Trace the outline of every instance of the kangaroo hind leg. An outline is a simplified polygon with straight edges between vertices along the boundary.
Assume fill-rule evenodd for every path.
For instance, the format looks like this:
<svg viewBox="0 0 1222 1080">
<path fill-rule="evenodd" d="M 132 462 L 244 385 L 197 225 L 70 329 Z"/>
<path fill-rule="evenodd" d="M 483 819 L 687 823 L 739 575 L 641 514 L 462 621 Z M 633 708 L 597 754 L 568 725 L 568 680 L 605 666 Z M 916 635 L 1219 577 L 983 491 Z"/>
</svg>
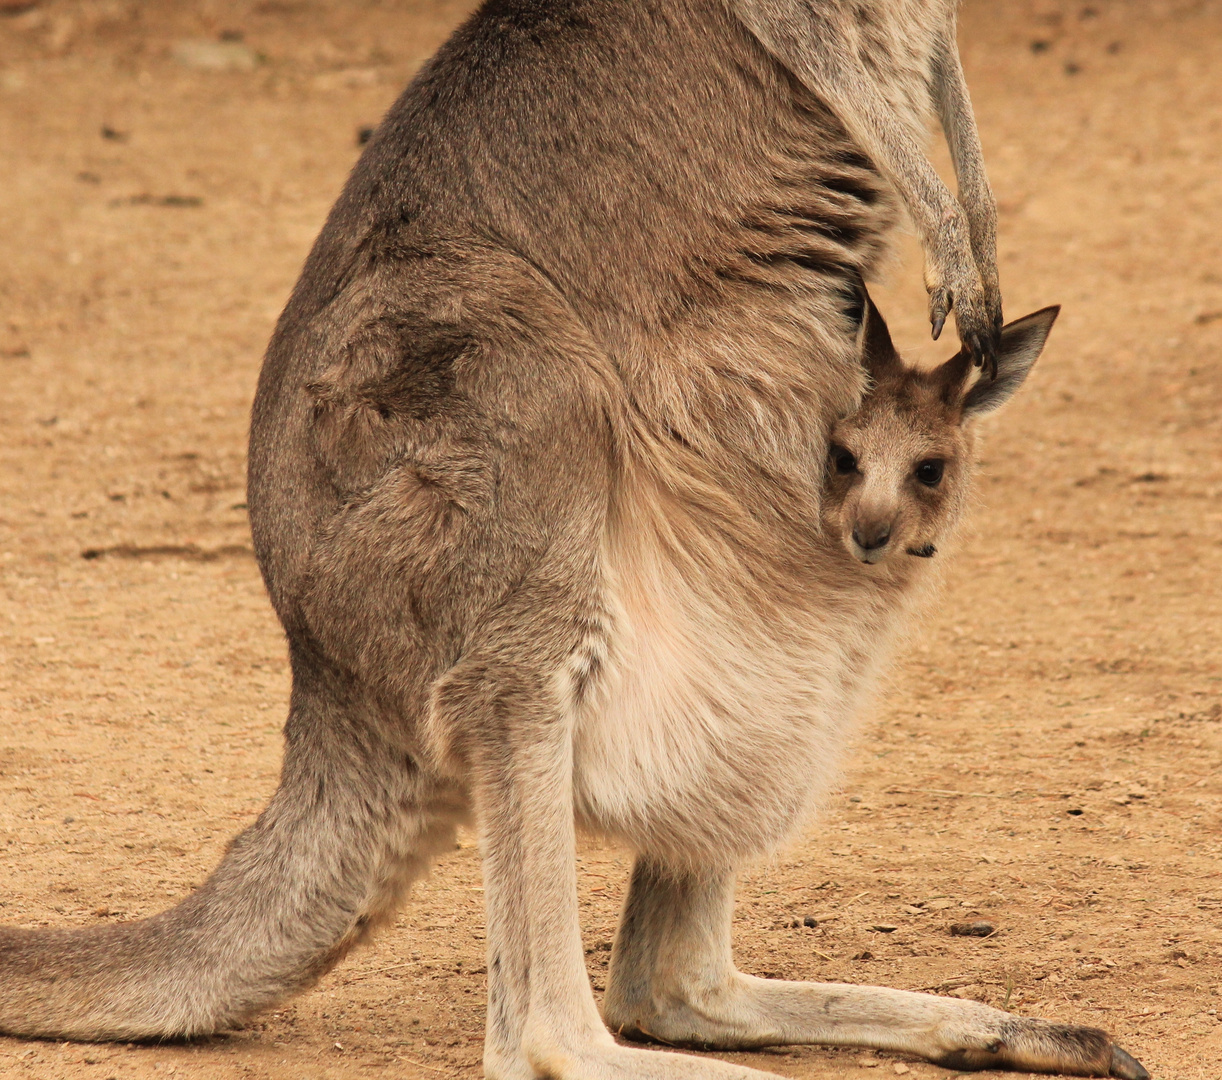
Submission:
<svg viewBox="0 0 1222 1080">
<path fill-rule="evenodd" d="M 340 687 L 311 674 L 296 681 L 286 733 L 285 759 L 280 785 L 258 820 L 235 839 L 210 879 L 176 907 L 145 920 L 82 930 L 0 930 L 0 1031 L 14 1035 L 86 1039 L 143 1039 L 198 1035 L 229 1026 L 313 983 L 371 930 L 390 917 L 412 878 L 422 873 L 430 857 L 451 843 L 462 804 L 392 746 L 368 734 L 359 704 Z"/>
<path fill-rule="evenodd" d="M 485 642 L 471 651 L 444 679 L 433 696 L 437 723 L 466 730 L 474 802 L 482 833 L 487 924 L 488 1013 L 484 1065 L 489 1080 L 763 1080 L 768 1074 L 719 1061 L 618 1046 L 601 1022 L 584 966 L 576 887 L 575 836 L 572 776 L 572 711 L 564 701 L 564 655 L 576 641 L 580 619 L 568 620 L 557 609 L 558 592 L 554 581 L 526 581 L 486 628 Z"/>
<path fill-rule="evenodd" d="M 702 873 L 670 868 L 642 856 L 635 865 L 612 956 L 604 1013 L 610 1027 L 630 1037 L 712 1048 L 735 1049 L 790 1044 L 858 1046 L 909 1053 L 955 1069 L 1005 1069 L 1146 1080 L 1148 1073 L 1102 1031 L 1016 1016 L 973 1002 L 878 987 L 760 979 L 737 972 L 730 956 L 730 933 L 734 875 L 731 869 L 712 868 Z"/>
</svg>

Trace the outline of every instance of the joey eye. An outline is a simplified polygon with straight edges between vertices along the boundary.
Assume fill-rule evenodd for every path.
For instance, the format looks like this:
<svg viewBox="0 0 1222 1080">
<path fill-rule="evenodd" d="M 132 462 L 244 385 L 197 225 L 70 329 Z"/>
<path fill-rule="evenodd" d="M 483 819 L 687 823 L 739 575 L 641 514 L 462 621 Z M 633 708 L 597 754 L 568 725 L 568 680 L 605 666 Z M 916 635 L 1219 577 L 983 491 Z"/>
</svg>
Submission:
<svg viewBox="0 0 1222 1080">
<path fill-rule="evenodd" d="M 851 474 L 857 471 L 857 460 L 851 452 L 841 446 L 833 445 L 831 449 L 831 458 L 837 473 L 843 475 Z"/>
<path fill-rule="evenodd" d="M 943 477 L 944 469 L 944 461 L 937 459 L 929 459 L 918 464 L 915 471 L 915 475 L 919 482 L 927 486 L 933 487 L 939 484 Z"/>
</svg>

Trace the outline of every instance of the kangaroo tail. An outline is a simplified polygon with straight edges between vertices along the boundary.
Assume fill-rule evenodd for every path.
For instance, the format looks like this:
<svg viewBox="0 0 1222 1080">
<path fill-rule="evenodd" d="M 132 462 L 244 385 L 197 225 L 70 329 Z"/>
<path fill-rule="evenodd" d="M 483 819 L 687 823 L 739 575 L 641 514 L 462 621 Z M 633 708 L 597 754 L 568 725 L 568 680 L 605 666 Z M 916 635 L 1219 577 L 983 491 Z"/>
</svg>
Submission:
<svg viewBox="0 0 1222 1080">
<path fill-rule="evenodd" d="M 411 881 L 424 872 L 431 857 L 450 844 L 464 808 L 454 790 L 440 787 L 399 748 L 369 734 L 376 727 L 349 716 L 326 715 L 296 694 L 286 731 L 285 761 L 279 788 L 258 820 L 234 840 L 217 869 L 197 891 L 169 911 L 140 921 L 81 930 L 0 929 L 0 1033 L 36 1037 L 130 1040 L 198 1035 L 232 1025 L 316 981 L 351 948 L 392 915 Z"/>
</svg>

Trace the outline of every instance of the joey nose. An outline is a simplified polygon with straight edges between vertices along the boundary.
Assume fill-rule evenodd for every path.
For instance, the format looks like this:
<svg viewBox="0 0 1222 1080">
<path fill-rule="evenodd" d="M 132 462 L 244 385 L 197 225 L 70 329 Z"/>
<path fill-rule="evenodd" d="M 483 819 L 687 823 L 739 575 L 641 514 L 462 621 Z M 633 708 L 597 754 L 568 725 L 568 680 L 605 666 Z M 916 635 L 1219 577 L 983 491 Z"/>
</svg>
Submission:
<svg viewBox="0 0 1222 1080">
<path fill-rule="evenodd" d="M 873 551 L 884 547 L 889 541 L 891 533 L 890 523 L 873 523 L 871 524 L 859 524 L 853 528 L 852 537 L 855 543 L 864 551 Z"/>
</svg>

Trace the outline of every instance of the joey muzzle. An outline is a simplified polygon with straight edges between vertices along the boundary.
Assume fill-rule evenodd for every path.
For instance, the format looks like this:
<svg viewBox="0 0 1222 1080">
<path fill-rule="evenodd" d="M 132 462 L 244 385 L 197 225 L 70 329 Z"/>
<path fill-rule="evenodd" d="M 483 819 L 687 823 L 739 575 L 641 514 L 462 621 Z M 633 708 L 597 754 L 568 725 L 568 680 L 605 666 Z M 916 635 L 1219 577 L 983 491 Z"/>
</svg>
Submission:
<svg viewBox="0 0 1222 1080">
<path fill-rule="evenodd" d="M 884 518 L 870 521 L 858 521 L 851 530 L 851 552 L 861 561 L 873 564 L 879 562 L 890 553 L 888 549 L 893 530 L 893 522 Z"/>
</svg>

